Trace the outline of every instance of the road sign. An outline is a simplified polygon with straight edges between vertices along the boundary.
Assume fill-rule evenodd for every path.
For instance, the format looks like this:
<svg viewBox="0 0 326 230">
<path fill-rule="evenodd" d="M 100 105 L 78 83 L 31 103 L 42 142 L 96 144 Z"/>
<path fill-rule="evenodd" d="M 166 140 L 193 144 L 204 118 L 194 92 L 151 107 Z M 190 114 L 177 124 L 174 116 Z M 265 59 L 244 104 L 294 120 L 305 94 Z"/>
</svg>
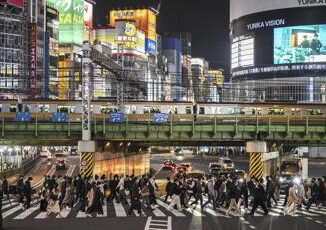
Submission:
<svg viewBox="0 0 326 230">
<path fill-rule="evenodd" d="M 168 119 L 168 114 L 164 113 L 154 113 L 153 116 L 153 122 L 156 123 L 167 123 Z"/>
<path fill-rule="evenodd" d="M 122 113 L 113 113 L 109 114 L 109 122 L 114 123 L 123 123 L 125 120 L 125 115 Z"/>
<path fill-rule="evenodd" d="M 67 122 L 68 120 L 68 114 L 63 112 L 53 112 L 51 116 L 52 122 Z"/>
<path fill-rule="evenodd" d="M 31 117 L 29 112 L 16 112 L 15 119 L 15 121 L 20 122 L 29 122 L 31 121 Z"/>
<path fill-rule="evenodd" d="M 81 161 L 81 166 L 83 166 L 83 167 L 87 165 L 87 161 L 86 160 L 82 160 L 84 161 Z"/>
</svg>

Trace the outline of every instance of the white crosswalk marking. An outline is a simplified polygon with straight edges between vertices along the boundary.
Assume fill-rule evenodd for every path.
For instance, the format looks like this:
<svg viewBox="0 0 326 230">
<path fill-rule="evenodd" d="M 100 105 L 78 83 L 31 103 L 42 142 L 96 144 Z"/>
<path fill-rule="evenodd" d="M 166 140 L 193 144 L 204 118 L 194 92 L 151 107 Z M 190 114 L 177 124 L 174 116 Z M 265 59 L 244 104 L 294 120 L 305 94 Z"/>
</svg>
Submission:
<svg viewBox="0 0 326 230">
<path fill-rule="evenodd" d="M 194 216 L 198 217 L 211 216 L 218 218 L 228 218 L 225 216 L 226 208 L 220 207 L 214 210 L 212 204 L 208 204 L 202 211 L 199 205 L 190 207 L 184 211 L 180 212 L 174 209 L 168 210 L 168 204 L 157 198 L 158 207 L 151 211 L 142 205 L 142 216 L 165 218 L 172 216 L 179 217 Z M 11 218 L 14 220 L 24 220 L 33 218 L 38 219 L 46 219 L 46 212 L 37 213 L 39 208 L 39 201 L 35 200 L 30 203 L 36 205 L 27 210 L 22 210 L 20 205 L 16 202 L 11 203 L 14 206 L 10 206 L 9 202 L 3 206 L 3 218 Z M 120 203 L 111 202 L 107 204 L 103 205 L 103 215 L 97 213 L 95 216 L 100 218 L 109 217 L 127 217 L 128 210 L 130 206 L 130 200 L 128 200 L 128 205 L 123 205 Z M 297 210 L 294 216 L 306 218 L 308 220 L 317 223 L 316 221 L 321 221 L 320 217 L 326 217 L 326 208 L 322 207 L 318 208 L 314 206 L 308 211 L 305 209 Z M 61 217 L 57 214 L 54 218 L 86 218 L 87 214 L 78 210 L 81 203 L 77 204 L 75 209 L 64 209 L 60 211 Z M 280 206 L 275 206 L 269 209 L 269 216 L 282 217 L 284 208 L 283 206 L 279 205 Z M 241 222 L 248 225 L 249 229 L 251 220 L 247 218 L 247 214 L 240 218 Z M 255 211 L 255 216 L 264 216 L 264 212 L 260 207 Z M 230 216 L 238 217 L 237 213 L 234 210 L 229 213 Z M 135 216 L 139 217 L 138 211 L 134 210 Z M 246 212 L 248 215 L 252 207 L 250 206 Z M 115 210 L 112 212 L 108 213 L 108 210 Z M 208 200 L 205 196 L 204 201 Z M 245 211 L 242 207 L 242 213 Z M 323 221 L 321 224 L 324 225 Z"/>
<path fill-rule="evenodd" d="M 159 209 L 157 208 L 152 211 L 155 216 L 160 217 L 166 217 L 166 215 Z"/>
<path fill-rule="evenodd" d="M 126 212 L 121 203 L 119 203 L 113 202 L 115 211 L 116 212 L 116 216 L 119 217 L 123 217 L 127 216 Z"/>
<path fill-rule="evenodd" d="M 97 214 L 97 217 L 107 217 L 107 205 L 103 205 L 102 210 L 103 208 L 103 214 Z"/>
<path fill-rule="evenodd" d="M 34 212 L 38 210 L 40 208 L 36 206 L 37 207 L 33 207 L 27 210 L 26 210 L 18 215 L 19 216 L 14 217 L 14 219 L 24 219 L 30 215 Z"/>
<path fill-rule="evenodd" d="M 46 212 L 42 212 L 36 216 L 35 219 L 43 219 L 47 218 L 47 213 Z"/>
<path fill-rule="evenodd" d="M 66 217 L 70 214 L 71 210 L 72 209 L 65 209 L 61 210 L 60 215 L 61 213 L 61 217 L 60 217 L 59 213 L 56 217 L 57 218 L 68 218 Z"/>
<path fill-rule="evenodd" d="M 2 206 L 2 210 L 7 209 L 7 208 L 12 207 L 18 204 L 17 202 L 12 202 L 14 203 L 4 205 Z"/>
<path fill-rule="evenodd" d="M 157 200 L 157 203 L 161 206 L 163 207 L 170 212 L 172 212 L 172 214 L 178 217 L 185 217 L 186 215 L 181 212 L 174 210 L 175 209 L 170 210 L 168 209 L 168 205 L 163 202 L 164 201 Z"/>
<path fill-rule="evenodd" d="M 4 220 L 6 217 L 7 217 L 20 210 L 22 210 L 21 206 L 17 206 L 15 207 L 14 207 L 5 212 L 3 212 L 2 216 Z"/>
<path fill-rule="evenodd" d="M 86 218 L 87 217 L 87 213 L 82 211 L 78 211 L 76 218 Z"/>
</svg>

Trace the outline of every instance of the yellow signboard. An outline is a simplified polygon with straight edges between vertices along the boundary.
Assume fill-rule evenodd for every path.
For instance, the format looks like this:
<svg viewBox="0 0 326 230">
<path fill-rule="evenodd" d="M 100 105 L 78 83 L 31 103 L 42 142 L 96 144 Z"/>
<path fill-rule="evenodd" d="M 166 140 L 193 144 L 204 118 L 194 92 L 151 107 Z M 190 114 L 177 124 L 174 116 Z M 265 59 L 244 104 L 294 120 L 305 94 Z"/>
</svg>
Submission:
<svg viewBox="0 0 326 230">
<path fill-rule="evenodd" d="M 138 9 L 136 10 L 114 10 L 110 11 L 109 16 L 109 22 L 110 26 L 115 26 L 116 20 L 125 20 L 127 19 L 135 21 L 135 23 L 136 27 L 145 32 L 146 38 L 156 41 L 156 14 L 152 11 L 148 9 Z"/>
</svg>

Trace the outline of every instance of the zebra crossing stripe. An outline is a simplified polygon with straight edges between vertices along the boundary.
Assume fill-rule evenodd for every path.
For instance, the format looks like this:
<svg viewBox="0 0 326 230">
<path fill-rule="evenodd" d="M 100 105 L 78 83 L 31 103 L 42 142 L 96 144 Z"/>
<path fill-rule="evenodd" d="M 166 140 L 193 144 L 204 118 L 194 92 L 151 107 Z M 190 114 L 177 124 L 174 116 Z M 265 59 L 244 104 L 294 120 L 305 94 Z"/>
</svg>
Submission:
<svg viewBox="0 0 326 230">
<path fill-rule="evenodd" d="M 157 203 L 161 206 L 163 207 L 174 215 L 178 217 L 186 217 L 186 215 L 181 212 L 177 211 L 173 209 L 169 210 L 168 207 L 169 206 L 162 201 L 158 200 L 157 199 Z"/>
<path fill-rule="evenodd" d="M 61 217 L 60 217 L 59 213 L 56 217 L 57 218 L 67 218 L 67 217 L 70 213 L 71 209 L 64 209 L 62 211 L 61 209 L 60 215 L 61 213 Z"/>
<path fill-rule="evenodd" d="M 115 211 L 116 212 L 116 216 L 119 217 L 126 217 L 127 215 L 121 203 L 119 203 L 113 202 Z"/>
<path fill-rule="evenodd" d="M 82 211 L 79 211 L 77 214 L 76 218 L 87 218 L 87 213 Z"/>
<path fill-rule="evenodd" d="M 9 208 L 18 204 L 17 202 L 13 202 L 13 203 L 2 206 L 2 210 Z"/>
<path fill-rule="evenodd" d="M 29 209 L 24 211 L 17 216 L 12 219 L 24 219 L 30 215 L 34 212 L 38 210 L 40 208 L 36 206 L 37 207 L 33 207 Z"/>
<path fill-rule="evenodd" d="M 47 212 L 42 212 L 36 216 L 35 219 L 43 219 L 47 218 Z"/>
<path fill-rule="evenodd" d="M 16 212 L 17 212 L 17 211 L 22 209 L 21 206 L 17 206 L 15 207 L 11 209 L 10 209 L 2 214 L 3 219 L 4 219 L 9 216 Z"/>
<path fill-rule="evenodd" d="M 2 202 L 2 205 L 7 205 L 5 204 L 12 203 L 16 203 L 14 199 L 10 199 L 10 201 L 9 203 L 9 200 L 6 200 Z"/>
<path fill-rule="evenodd" d="M 103 214 L 97 214 L 97 217 L 107 217 L 107 205 L 103 205 L 102 210 L 103 208 Z"/>
<path fill-rule="evenodd" d="M 219 213 L 212 209 L 208 208 L 204 208 L 204 211 L 216 217 L 225 217 L 225 215 Z"/>
<path fill-rule="evenodd" d="M 160 217 L 166 217 L 166 215 L 159 209 L 157 208 L 152 211 L 155 216 Z"/>
</svg>

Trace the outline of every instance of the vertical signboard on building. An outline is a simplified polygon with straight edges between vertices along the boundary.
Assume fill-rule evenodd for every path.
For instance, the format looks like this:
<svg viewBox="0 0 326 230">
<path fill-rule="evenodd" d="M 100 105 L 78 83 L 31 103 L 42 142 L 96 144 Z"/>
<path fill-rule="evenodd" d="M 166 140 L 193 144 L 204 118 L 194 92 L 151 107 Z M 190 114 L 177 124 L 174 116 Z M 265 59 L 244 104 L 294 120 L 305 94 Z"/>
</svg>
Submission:
<svg viewBox="0 0 326 230">
<path fill-rule="evenodd" d="M 84 24 L 87 28 L 92 29 L 93 27 L 93 5 L 90 3 L 86 1 L 84 1 Z"/>
<path fill-rule="evenodd" d="M 80 45 L 83 43 L 83 39 L 84 9 L 84 0 L 47 0 L 50 4 L 54 6 L 59 12 L 59 44 L 75 44 Z"/>
<path fill-rule="evenodd" d="M 31 26 L 30 35 L 30 46 L 31 50 L 30 67 L 30 90 L 31 96 L 33 99 L 36 95 L 36 91 L 37 71 L 36 67 L 37 65 L 37 59 L 36 50 L 37 44 L 36 46 L 37 38 L 37 27 L 36 23 L 31 23 L 30 26 Z"/>
<path fill-rule="evenodd" d="M 45 38 L 44 56 L 44 67 L 45 65 L 44 74 L 44 97 L 47 98 L 48 98 L 49 94 L 49 76 L 50 54 L 50 36 L 48 31 L 46 31 L 45 33 L 44 40 Z"/>
</svg>

